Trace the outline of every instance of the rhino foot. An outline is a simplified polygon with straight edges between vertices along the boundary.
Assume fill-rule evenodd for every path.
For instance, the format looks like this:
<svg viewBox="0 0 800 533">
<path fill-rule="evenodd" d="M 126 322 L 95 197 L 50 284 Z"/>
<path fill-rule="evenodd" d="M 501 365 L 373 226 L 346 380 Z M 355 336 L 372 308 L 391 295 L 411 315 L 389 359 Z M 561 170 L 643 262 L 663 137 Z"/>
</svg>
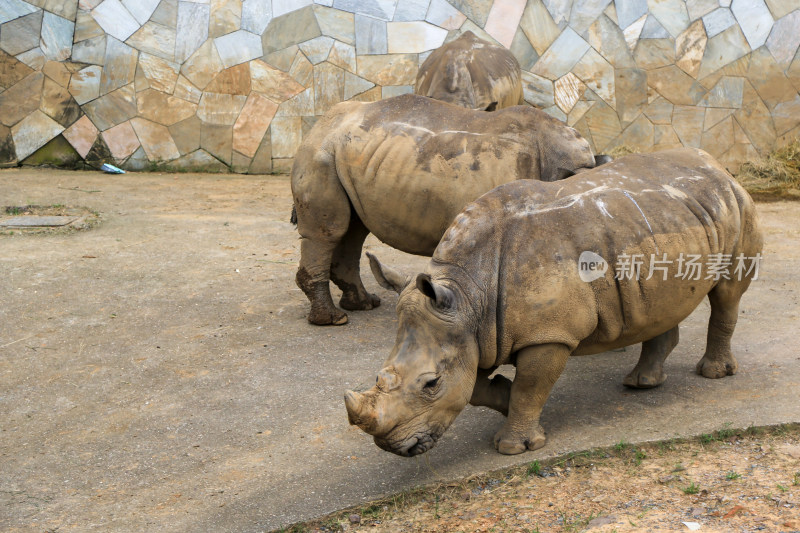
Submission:
<svg viewBox="0 0 800 533">
<path fill-rule="evenodd" d="M 356 294 L 349 292 L 343 294 L 339 302 L 340 307 L 347 310 L 370 310 L 379 307 L 381 302 L 380 298 L 376 295 L 367 293 L 365 297 L 361 298 Z"/>
<path fill-rule="evenodd" d="M 343 325 L 348 322 L 348 318 L 347 314 L 337 309 L 314 309 L 312 306 L 312 309 L 308 316 L 308 322 L 315 325 Z"/>
<path fill-rule="evenodd" d="M 546 442 L 546 436 L 542 427 L 537 423 L 533 429 L 527 432 L 518 432 L 508 429 L 507 425 L 502 428 L 494 437 L 495 447 L 499 453 L 507 455 L 513 455 L 522 453 L 528 450 L 536 450 L 543 447 Z"/>
<path fill-rule="evenodd" d="M 729 375 L 734 375 L 738 369 L 738 364 L 732 354 L 724 358 L 715 358 L 709 357 L 707 353 L 698 363 L 696 367 L 696 372 L 701 375 L 707 378 L 714 379 L 725 377 Z"/>
<path fill-rule="evenodd" d="M 667 376 L 663 371 L 656 373 L 647 373 L 636 368 L 624 378 L 623 383 L 626 387 L 645 389 L 657 387 L 665 381 Z"/>
</svg>

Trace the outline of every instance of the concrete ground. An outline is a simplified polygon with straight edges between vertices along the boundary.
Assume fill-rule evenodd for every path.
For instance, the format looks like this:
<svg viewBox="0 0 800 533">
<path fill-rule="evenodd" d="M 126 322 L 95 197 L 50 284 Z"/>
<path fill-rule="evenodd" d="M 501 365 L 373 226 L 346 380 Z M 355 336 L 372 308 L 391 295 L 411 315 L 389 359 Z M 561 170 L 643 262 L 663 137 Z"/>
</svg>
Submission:
<svg viewBox="0 0 800 533">
<path fill-rule="evenodd" d="M 383 298 L 385 304 L 375 311 L 351 313 L 351 324 L 336 328 L 311 327 L 305 320 L 307 301 L 293 282 L 299 251 L 297 233 L 288 222 L 291 203 L 287 177 L 214 176 L 183 174 L 128 174 L 123 176 L 29 169 L 0 172 L 0 207 L 32 204 L 85 206 L 103 215 L 99 227 L 70 234 L 0 236 L 0 531 L 245 532 L 269 530 L 410 487 L 596 446 L 694 435 L 721 428 L 800 421 L 800 351 L 797 340 L 800 245 L 800 203 L 759 204 L 768 242 L 760 278 L 744 297 L 733 345 L 741 366 L 737 376 L 711 381 L 692 372 L 703 351 L 708 307 L 703 305 L 682 325 L 681 342 L 666 363 L 669 380 L 656 390 L 625 390 L 620 380 L 635 364 L 639 349 L 572 359 L 545 408 L 542 422 L 550 438 L 544 450 L 512 457 L 497 455 L 490 442 L 503 417 L 485 409 L 468 407 L 433 450 L 420 458 L 406 459 L 379 450 L 369 437 L 348 425 L 341 394 L 347 388 L 371 384 L 395 337 L 394 295 L 378 287 L 365 266 L 365 285 Z M 367 247 L 389 264 L 411 271 L 421 269 L 426 260 L 394 251 L 370 237 Z"/>
</svg>

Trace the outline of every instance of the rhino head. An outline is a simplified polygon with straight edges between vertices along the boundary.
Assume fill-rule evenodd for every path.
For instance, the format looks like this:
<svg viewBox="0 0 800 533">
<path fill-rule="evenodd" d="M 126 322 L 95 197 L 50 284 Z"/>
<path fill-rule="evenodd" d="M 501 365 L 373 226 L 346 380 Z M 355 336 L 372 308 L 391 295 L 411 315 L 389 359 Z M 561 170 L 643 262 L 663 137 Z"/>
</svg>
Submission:
<svg viewBox="0 0 800 533">
<path fill-rule="evenodd" d="M 413 279 L 381 264 L 368 253 L 374 275 L 381 285 L 401 294 L 397 306 L 399 325 L 395 346 L 377 377 L 375 386 L 363 393 L 347 390 L 344 396 L 349 422 L 373 436 L 376 444 L 382 449 L 406 457 L 417 455 L 429 451 L 469 401 L 476 381 L 479 353 L 474 327 L 470 328 L 474 314 L 462 292 L 455 285 L 434 281 L 429 274 L 420 274 Z"/>
</svg>

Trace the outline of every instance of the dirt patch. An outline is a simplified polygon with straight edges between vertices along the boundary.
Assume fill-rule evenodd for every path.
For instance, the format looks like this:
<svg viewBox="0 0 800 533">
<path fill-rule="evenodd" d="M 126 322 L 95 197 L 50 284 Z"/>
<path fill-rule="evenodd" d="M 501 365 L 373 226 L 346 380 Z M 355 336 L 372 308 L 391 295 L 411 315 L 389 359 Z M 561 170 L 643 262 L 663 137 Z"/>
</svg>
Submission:
<svg viewBox="0 0 800 533">
<path fill-rule="evenodd" d="M 91 229 L 99 224 L 101 218 L 99 213 L 84 207 L 69 206 L 60 204 L 45 206 L 37 205 L 7 206 L 0 208 L 0 236 L 28 235 L 33 234 L 62 234 Z"/>
<path fill-rule="evenodd" d="M 800 531 L 800 424 L 767 428 L 725 429 L 690 440 L 672 440 L 635 446 L 622 442 L 610 448 L 590 450 L 469 479 L 456 483 L 418 489 L 337 513 L 317 521 L 293 526 L 287 531 L 413 531 L 436 532 L 473 531 L 577 532 L 581 531 L 616 532 L 663 530 L 672 531 Z"/>
</svg>

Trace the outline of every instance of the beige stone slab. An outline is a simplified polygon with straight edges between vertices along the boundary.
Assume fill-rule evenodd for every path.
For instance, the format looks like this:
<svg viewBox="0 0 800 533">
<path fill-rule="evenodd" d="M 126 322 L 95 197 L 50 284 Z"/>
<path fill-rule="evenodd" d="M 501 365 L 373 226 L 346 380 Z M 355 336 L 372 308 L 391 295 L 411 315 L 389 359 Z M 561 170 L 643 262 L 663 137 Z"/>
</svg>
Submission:
<svg viewBox="0 0 800 533">
<path fill-rule="evenodd" d="M 659 94 L 672 103 L 678 105 L 694 105 L 698 103 L 705 94 L 705 90 L 696 80 L 674 65 L 647 71 L 647 84 L 657 90 Z"/>
<path fill-rule="evenodd" d="M 137 109 L 134 85 L 130 84 L 97 99 L 83 106 L 83 110 L 90 118 L 95 125 L 102 131 L 106 130 L 130 119 L 137 115 Z"/>
<path fill-rule="evenodd" d="M 278 109 L 278 105 L 269 99 L 257 93 L 252 93 L 248 98 L 240 115 L 234 126 L 232 149 L 250 158 L 255 156 L 263 138 Z"/>
<path fill-rule="evenodd" d="M 794 99 L 777 104 L 772 111 L 772 116 L 775 126 L 776 134 L 780 136 L 785 134 L 800 124 L 800 93 Z"/>
<path fill-rule="evenodd" d="M 269 131 L 264 137 L 255 157 L 253 158 L 248 172 L 251 174 L 270 174 L 272 170 L 271 137 Z"/>
<path fill-rule="evenodd" d="M 173 93 L 176 85 L 180 70 L 180 66 L 176 63 L 169 61 L 157 56 L 142 52 L 139 58 L 139 67 L 146 79 L 150 88 L 167 93 Z"/>
<path fill-rule="evenodd" d="M 198 89 L 203 90 L 214 78 L 218 73 L 225 68 L 215 46 L 213 39 L 209 39 L 198 48 L 181 67 L 181 74 L 187 78 Z"/>
<path fill-rule="evenodd" d="M 381 100 L 382 96 L 381 86 L 376 86 L 353 97 L 349 100 L 355 101 L 366 102 L 373 102 Z"/>
<path fill-rule="evenodd" d="M 81 157 L 85 159 L 95 142 L 100 132 L 86 115 L 85 115 L 62 133 L 63 136 L 78 153 Z"/>
<path fill-rule="evenodd" d="M 293 157 L 302 139 L 302 123 L 300 117 L 276 117 L 271 126 L 272 152 L 273 158 L 288 158 Z"/>
<path fill-rule="evenodd" d="M 0 50 L 0 90 L 11 87 L 32 73 L 32 69 L 14 57 Z"/>
<path fill-rule="evenodd" d="M 244 63 L 224 70 L 217 74 L 205 89 L 205 92 L 209 92 L 222 94 L 247 95 L 251 92 L 251 72 L 249 63 Z"/>
<path fill-rule="evenodd" d="M 138 51 L 134 48 L 123 43 L 112 37 L 107 37 L 106 53 L 100 88 L 100 94 L 104 95 L 134 82 L 136 69 L 138 60 Z"/>
<path fill-rule="evenodd" d="M 33 72 L 33 73 L 2 93 L 0 95 L 0 123 L 6 126 L 10 127 L 16 124 L 39 108 L 45 76 L 39 72 Z"/>
<path fill-rule="evenodd" d="M 572 73 L 576 75 L 590 89 L 612 107 L 616 107 L 616 80 L 614 67 L 594 49 L 590 49 L 577 63 L 572 69 Z"/>
<path fill-rule="evenodd" d="M 82 10 L 77 12 L 75 30 L 73 37 L 73 41 L 76 43 L 88 39 L 101 36 L 106 34 L 100 26 L 94 19 L 89 11 Z"/>
<path fill-rule="evenodd" d="M 630 48 L 627 45 L 622 31 L 608 16 L 600 16 L 589 28 L 586 36 L 587 42 L 616 68 L 626 68 L 635 66 Z"/>
<path fill-rule="evenodd" d="M 639 151 L 649 151 L 654 144 L 654 125 L 641 113 L 631 122 L 615 140 L 610 143 L 607 149 L 619 146 L 626 146 Z"/>
<path fill-rule="evenodd" d="M 324 62 L 314 67 L 315 112 L 318 115 L 323 115 L 334 105 L 344 100 L 344 83 L 345 71 L 342 69 L 328 62 Z M 273 129 L 273 153 L 275 153 L 276 136 Z"/>
<path fill-rule="evenodd" d="M 315 112 L 314 100 L 315 101 L 313 86 L 288 100 L 282 103 L 277 111 L 276 116 L 313 116 Z M 370 88 L 374 84 L 369 84 Z"/>
<path fill-rule="evenodd" d="M 584 119 L 589 129 L 596 151 L 600 153 L 620 134 L 622 130 L 617 113 L 609 106 L 602 102 L 598 102 L 585 114 Z"/>
<path fill-rule="evenodd" d="M 179 98 L 195 103 L 199 103 L 202 96 L 202 92 L 188 81 L 183 75 L 179 75 L 177 79 L 173 95 Z"/>
<path fill-rule="evenodd" d="M 131 120 L 131 124 L 149 160 L 155 162 L 169 161 L 180 157 L 180 153 L 168 129 L 164 126 L 142 118 L 137 117 Z"/>
<path fill-rule="evenodd" d="M 525 101 L 532 105 L 536 106 L 543 109 L 552 106 L 555 101 L 554 83 L 550 80 L 523 70 L 522 76 L 523 92 Z"/>
<path fill-rule="evenodd" d="M 327 60 L 331 63 L 352 73 L 356 73 L 357 71 L 356 51 L 354 47 L 340 42 L 335 42 L 332 47 Z"/>
<path fill-rule="evenodd" d="M 759 157 L 759 154 L 755 148 L 750 144 L 741 144 L 737 143 L 732 146 L 730 150 L 721 156 L 719 160 L 730 172 L 735 173 L 743 163 L 754 160 Z"/>
<path fill-rule="evenodd" d="M 129 157 L 139 148 L 140 144 L 139 140 L 130 122 L 131 121 L 127 121 L 103 132 L 102 136 L 111 153 L 116 160 L 121 161 Z"/>
<path fill-rule="evenodd" d="M 644 70 L 635 68 L 617 69 L 615 72 L 615 88 L 616 110 L 619 116 L 621 125 L 625 128 L 641 113 L 643 107 L 647 105 L 647 75 Z"/>
<path fill-rule="evenodd" d="M 11 132 L 16 150 L 16 155 L 19 161 L 23 160 L 61 133 L 65 128 L 42 112 L 38 110 L 36 110 L 11 128 Z"/>
<path fill-rule="evenodd" d="M 165 126 L 169 126 L 182 121 L 196 114 L 198 110 L 198 105 L 165 93 L 152 89 L 148 89 L 137 94 L 137 106 L 139 116 Z"/>
<path fill-rule="evenodd" d="M 715 108 L 707 108 L 706 110 L 703 129 L 707 131 L 728 117 L 732 115 L 735 109 Z"/>
<path fill-rule="evenodd" d="M 703 20 L 697 20 L 676 38 L 675 49 L 676 47 L 676 65 L 689 75 L 695 77 L 698 75 L 708 39 L 703 24 Z"/>
<path fill-rule="evenodd" d="M 55 82 L 60 86 L 66 88 L 69 86 L 71 76 L 70 72 L 63 63 L 54 61 L 49 61 L 45 63 L 42 71 L 46 76 Z"/>
<path fill-rule="evenodd" d="M 787 102 L 793 100 L 797 94 L 797 90 L 784 74 L 782 68 L 777 64 L 772 56 L 764 47 L 751 54 L 748 72 L 748 78 L 768 108 L 772 109 L 781 102 Z"/>
<path fill-rule="evenodd" d="M 232 149 L 233 127 L 231 126 L 202 123 L 201 130 L 201 147 L 218 159 L 228 165 L 232 164 Z"/>
<path fill-rule="evenodd" d="M 749 47 L 744 35 L 738 25 L 734 25 L 708 40 L 699 71 L 696 78 L 701 79 L 718 70 L 726 65 L 735 61 L 748 53 Z"/>
<path fill-rule="evenodd" d="M 305 87 L 310 87 L 313 83 L 313 64 L 301 53 L 297 53 L 295 58 L 288 72 L 296 81 Z M 355 51 L 353 47 L 348 47 L 352 49 L 353 57 L 353 69 L 355 69 Z M 334 47 L 338 44 L 345 46 L 349 46 L 342 43 L 335 43 Z M 341 55 L 337 53 L 337 58 L 341 58 Z M 333 50 L 330 54 L 333 55 Z M 329 60 L 331 59 L 329 55 Z"/>
<path fill-rule="evenodd" d="M 653 124 L 662 125 L 671 124 L 672 120 L 673 104 L 667 100 L 660 96 L 650 102 L 643 112 Z"/>
<path fill-rule="evenodd" d="M 592 106 L 597 102 L 594 101 L 580 100 L 575 103 L 568 115 L 567 120 L 567 124 L 574 127 L 577 122 L 581 120 Z"/>
<path fill-rule="evenodd" d="M 205 92 L 201 98 L 197 112 L 197 116 L 204 122 L 213 125 L 218 125 L 233 126 L 237 119 L 247 99 L 245 95 L 235 95 L 211 93 Z"/>
<path fill-rule="evenodd" d="M 40 109 L 51 118 L 63 126 L 68 127 L 74 123 L 82 114 L 80 107 L 66 88 L 63 87 L 48 77 L 45 77 L 42 91 Z"/>
<path fill-rule="evenodd" d="M 125 42 L 127 44 L 143 52 L 160 57 L 168 61 L 175 61 L 175 55 L 177 36 L 176 30 L 151 21 L 144 25 Z"/>
<path fill-rule="evenodd" d="M 554 85 L 555 91 L 554 97 L 556 105 L 565 113 L 569 113 L 573 108 L 576 103 L 583 95 L 586 89 L 586 85 L 572 73 L 569 73 L 555 81 Z"/>
<path fill-rule="evenodd" d="M 210 10 L 209 37 L 216 38 L 235 31 L 241 29 L 242 9 L 242 0 L 210 0 Z"/>
<path fill-rule="evenodd" d="M 169 127 L 170 133 L 182 156 L 188 154 L 200 148 L 201 142 L 201 134 L 202 124 L 199 118 L 193 116 L 188 119 L 173 125 Z"/>
<path fill-rule="evenodd" d="M 733 117 L 728 117 L 717 124 L 707 131 L 703 132 L 701 140 L 701 148 L 709 153 L 716 158 L 718 158 L 728 151 L 734 145 L 733 126 Z"/>
<path fill-rule="evenodd" d="M 673 111 L 673 120 L 672 124 L 681 141 L 684 146 L 700 147 L 702 137 L 705 109 L 692 106 L 676 105 Z"/>
<path fill-rule="evenodd" d="M 341 42 L 351 45 L 355 45 L 355 35 L 354 14 L 337 9 L 316 5 L 313 9 L 322 34 L 333 38 Z"/>
<path fill-rule="evenodd" d="M 102 66 L 92 65 L 72 74 L 69 86 L 69 91 L 73 96 L 79 105 L 83 105 L 97 98 L 100 92 L 100 82 L 102 74 Z"/>
<path fill-rule="evenodd" d="M 305 90 L 306 88 L 289 75 L 267 64 L 261 60 L 253 60 L 250 64 L 252 90 L 261 93 L 275 102 L 280 103 Z"/>
<path fill-rule="evenodd" d="M 654 127 L 654 147 L 658 147 L 662 150 L 664 146 L 677 147 L 682 146 L 680 140 L 671 124 L 656 124 Z"/>
<path fill-rule="evenodd" d="M 394 54 L 396 55 L 364 56 L 357 56 L 357 75 L 378 85 L 415 85 L 418 68 L 417 58 L 415 54 Z"/>
</svg>

